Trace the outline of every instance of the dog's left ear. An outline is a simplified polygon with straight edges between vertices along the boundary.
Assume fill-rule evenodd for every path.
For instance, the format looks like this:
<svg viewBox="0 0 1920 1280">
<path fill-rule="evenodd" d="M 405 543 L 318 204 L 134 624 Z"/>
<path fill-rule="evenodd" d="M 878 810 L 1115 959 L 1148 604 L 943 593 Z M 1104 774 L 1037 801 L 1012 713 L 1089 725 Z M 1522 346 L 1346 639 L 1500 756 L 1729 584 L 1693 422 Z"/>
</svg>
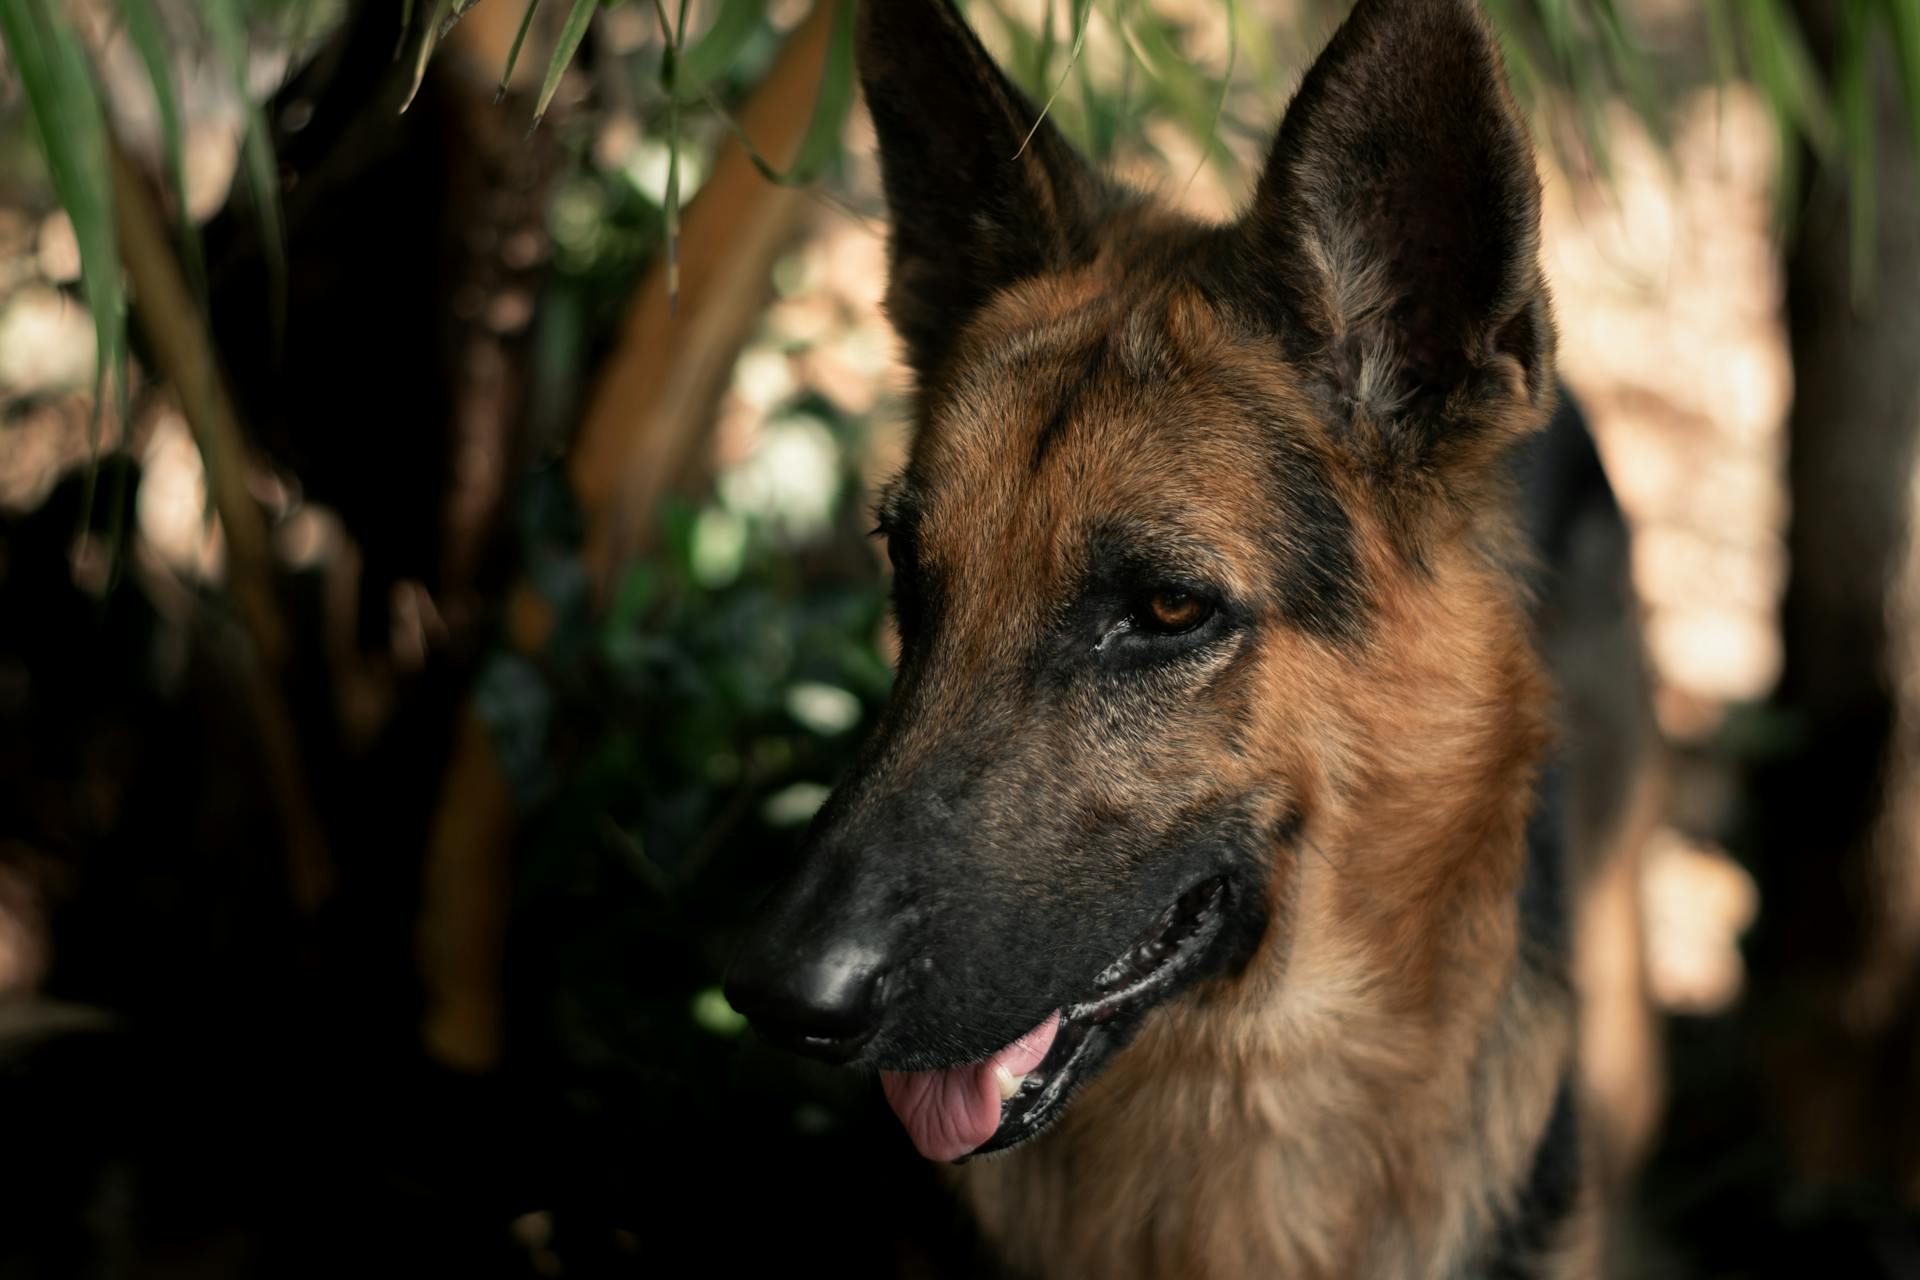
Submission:
<svg viewBox="0 0 1920 1280">
<path fill-rule="evenodd" d="M 1096 222 L 1111 193 L 1055 127 L 999 70 L 949 0 L 860 0 L 857 57 L 866 102 L 875 125 L 891 227 L 887 309 L 923 389 L 936 379 L 958 332 L 994 292 L 1024 278 L 1074 265 L 1091 255 Z"/>
<path fill-rule="evenodd" d="M 1293 359 L 1322 387 L 1346 446 L 1364 469 L 1389 483 L 1458 492 L 1516 435 L 1537 427 L 1551 401 L 1553 338 L 1547 295 L 1538 264 L 1539 189 L 1529 140 L 1510 98 L 1495 40 L 1474 0 L 1361 0 L 1303 81 L 1279 132 L 1250 210 L 1234 231 L 1239 258 L 1256 263 L 1256 291 Z"/>
</svg>

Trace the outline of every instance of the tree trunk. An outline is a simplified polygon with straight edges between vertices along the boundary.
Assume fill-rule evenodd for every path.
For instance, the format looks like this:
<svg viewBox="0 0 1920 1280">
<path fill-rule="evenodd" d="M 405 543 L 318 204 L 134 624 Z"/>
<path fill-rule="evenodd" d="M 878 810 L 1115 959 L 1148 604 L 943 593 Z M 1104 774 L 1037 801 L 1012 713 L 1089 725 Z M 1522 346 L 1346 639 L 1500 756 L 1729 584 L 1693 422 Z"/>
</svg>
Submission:
<svg viewBox="0 0 1920 1280">
<path fill-rule="evenodd" d="M 1785 664 L 1775 703 L 1791 733 L 1786 749 L 1755 767 L 1748 849 L 1762 893 L 1762 916 L 1752 942 L 1753 1020 L 1780 1123 L 1797 1170 L 1815 1179 L 1868 1178 L 1920 1190 L 1920 1127 L 1907 1120 L 1914 1073 L 1916 820 L 1920 810 L 1914 775 L 1920 754 L 1920 681 L 1913 649 L 1920 636 L 1920 588 L 1910 584 L 1920 569 L 1911 547 L 1914 447 L 1920 414 L 1920 193 L 1894 67 L 1882 48 L 1870 87 L 1878 178 L 1869 292 L 1854 298 L 1848 196 L 1837 174 L 1814 173 L 1787 258 L 1787 311 L 1796 392 L 1789 424 L 1790 576 L 1782 612 Z M 1796 7 L 1821 65 L 1832 66 L 1842 32 L 1831 0 L 1799 0 Z"/>
</svg>

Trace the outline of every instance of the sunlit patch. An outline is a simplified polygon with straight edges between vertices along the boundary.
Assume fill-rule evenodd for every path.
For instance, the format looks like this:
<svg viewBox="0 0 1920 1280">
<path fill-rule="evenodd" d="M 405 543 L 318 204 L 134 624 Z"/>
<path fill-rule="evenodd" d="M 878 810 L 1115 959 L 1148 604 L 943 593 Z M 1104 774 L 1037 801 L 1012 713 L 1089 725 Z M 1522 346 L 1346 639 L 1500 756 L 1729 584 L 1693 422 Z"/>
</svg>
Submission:
<svg viewBox="0 0 1920 1280">
<path fill-rule="evenodd" d="M 709 508 L 700 512 L 694 523 L 689 551 L 691 575 L 697 583 L 710 590 L 718 590 L 730 585 L 738 578 L 745 565 L 749 536 L 746 520 L 732 512 Z"/>
<path fill-rule="evenodd" d="M 633 146 L 621 171 L 637 191 L 657 206 L 664 206 L 676 152 L 663 137 L 641 137 Z M 679 201 L 683 206 L 693 198 L 705 178 L 705 156 L 699 149 L 683 147 L 678 150 L 677 184 Z"/>
<path fill-rule="evenodd" d="M 18 290 L 0 309 L 0 387 L 15 396 L 36 396 L 84 390 L 92 385 L 94 374 L 94 325 L 85 308 L 48 286 L 34 285 Z"/>
<path fill-rule="evenodd" d="M 760 809 L 762 818 L 770 827 L 781 828 L 798 827 L 811 820 L 830 794 L 830 788 L 820 783 L 808 782 L 795 782 L 769 796 Z"/>
<path fill-rule="evenodd" d="M 1609 174 L 1605 180 L 1555 173 L 1545 184 L 1543 241 L 1559 305 L 1559 369 L 1586 411 L 1612 485 L 1632 530 L 1632 582 L 1642 609 L 1660 727 L 1672 738 L 1702 742 L 1723 721 L 1730 705 L 1766 696 L 1780 672 L 1781 654 L 1776 618 L 1785 580 L 1785 423 L 1791 392 L 1790 358 L 1779 302 L 1783 286 L 1770 198 L 1778 149 L 1767 106 L 1751 89 L 1729 84 L 1691 94 L 1674 108 L 1671 149 L 1663 149 L 1623 104 L 1608 112 Z"/>
<path fill-rule="evenodd" d="M 854 694 L 843 688 L 814 681 L 798 681 L 789 687 L 785 699 L 786 710 L 798 723 L 819 734 L 830 735 L 845 732 L 858 722 L 861 712 L 861 703 Z"/>
<path fill-rule="evenodd" d="M 1721 848 L 1693 841 L 1665 826 L 1654 833 L 1646 849 L 1642 885 L 1650 992 L 1656 1003 L 1670 1012 L 1703 1015 L 1724 1011 L 1740 997 L 1746 979 L 1738 941 L 1756 919 L 1760 905 L 1757 887 L 1749 874 Z"/>
<path fill-rule="evenodd" d="M 727 510 L 762 521 L 777 538 L 789 543 L 804 543 L 822 536 L 830 524 L 841 486 L 840 448 L 827 424 L 808 414 L 786 414 L 767 423 L 751 454 L 718 478 L 716 487 Z"/>
<path fill-rule="evenodd" d="M 224 569 L 224 542 L 217 519 L 209 514 L 206 479 L 201 457 L 182 418 L 175 412 L 161 414 L 153 424 L 143 458 L 144 471 L 138 494 L 137 517 L 140 534 L 167 567 L 184 577 L 217 582 Z"/>
</svg>

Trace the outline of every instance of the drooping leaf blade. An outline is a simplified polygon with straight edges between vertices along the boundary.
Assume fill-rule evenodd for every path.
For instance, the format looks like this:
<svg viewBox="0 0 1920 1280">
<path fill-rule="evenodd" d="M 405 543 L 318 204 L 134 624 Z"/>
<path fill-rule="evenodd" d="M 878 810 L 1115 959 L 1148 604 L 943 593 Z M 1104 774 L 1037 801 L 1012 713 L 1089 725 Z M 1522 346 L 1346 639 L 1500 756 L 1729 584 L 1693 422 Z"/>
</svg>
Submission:
<svg viewBox="0 0 1920 1280">
<path fill-rule="evenodd" d="M 562 77 L 584 37 L 599 0 L 574 0 L 563 25 L 539 92 L 533 115 L 533 126 L 537 128 L 559 86 Z"/>
<path fill-rule="evenodd" d="M 539 0 L 528 0 L 506 58 L 494 99 L 497 105 L 504 98 L 510 85 L 520 52 L 539 4 Z"/>
<path fill-rule="evenodd" d="M 1885 0 L 1887 17 L 1892 34 L 1893 51 L 1900 69 L 1911 144 L 1914 150 L 1916 166 L 1920 166 L 1920 0 Z"/>
<path fill-rule="evenodd" d="M 708 87 L 734 67 L 744 46 L 760 28 L 765 18 L 767 0 L 720 0 L 719 8 L 707 30 L 696 40 L 678 53 L 674 84 L 675 95 L 683 101 L 694 101 L 703 96 Z"/>
<path fill-rule="evenodd" d="M 143 62 L 154 98 L 168 174 L 173 189 L 178 218 L 178 230 L 182 260 L 192 288 L 204 300 L 206 292 L 204 261 L 199 237 L 194 227 L 188 210 L 184 155 L 184 126 L 173 76 L 171 45 L 152 0 L 121 0 L 120 6 L 130 40 Z"/>
<path fill-rule="evenodd" d="M 10 52 L 34 121 L 35 131 L 57 196 L 72 222 L 81 262 L 81 290 L 94 322 L 96 345 L 93 445 L 97 457 L 101 415 L 110 391 L 121 423 L 126 411 L 126 301 L 114 218 L 107 129 L 102 103 L 84 53 L 53 0 L 0 0 L 0 35 Z M 89 473 L 85 506 L 91 509 L 93 473 Z"/>
</svg>

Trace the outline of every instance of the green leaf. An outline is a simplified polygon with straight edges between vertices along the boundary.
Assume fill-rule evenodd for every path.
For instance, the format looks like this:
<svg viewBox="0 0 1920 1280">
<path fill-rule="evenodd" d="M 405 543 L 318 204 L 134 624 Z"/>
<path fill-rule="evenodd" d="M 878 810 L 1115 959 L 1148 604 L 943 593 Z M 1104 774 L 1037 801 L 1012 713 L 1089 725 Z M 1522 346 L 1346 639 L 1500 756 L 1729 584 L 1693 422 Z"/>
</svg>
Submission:
<svg viewBox="0 0 1920 1280">
<path fill-rule="evenodd" d="M 1811 58 L 1794 19 L 1781 0 L 1745 0 L 1740 11 L 1745 17 L 1749 62 L 1757 87 L 1767 102 L 1775 122 L 1777 160 L 1775 218 L 1780 232 L 1791 231 L 1801 165 L 1800 141 L 1804 139 L 1821 163 L 1832 163 L 1836 157 L 1838 131 Z"/>
<path fill-rule="evenodd" d="M 805 183 L 820 175 L 839 153 L 842 131 L 854 97 L 856 77 L 854 65 L 854 23 L 856 0 L 820 0 L 839 4 L 810 124 L 784 180 L 790 184 Z M 889 0 L 867 0 L 871 3 L 885 3 Z"/>
<path fill-rule="evenodd" d="M 818 0 L 840 5 L 830 38 L 817 97 L 807 133 L 803 137 L 793 163 L 783 173 L 765 158 L 731 115 L 710 91 L 706 95 L 707 104 L 729 129 L 755 168 L 769 181 L 781 186 L 800 187 L 813 179 L 838 155 L 841 133 L 854 95 L 853 20 L 856 0 Z"/>
<path fill-rule="evenodd" d="M 507 92 L 523 44 L 540 0 L 528 0 L 508 53 L 494 98 L 496 104 L 502 100 Z"/>
<path fill-rule="evenodd" d="M 1876 24 L 1864 4 L 1847 0 L 1834 76 L 1842 148 L 1848 172 L 1849 239 L 1852 298 L 1857 305 L 1871 296 L 1876 224 L 1875 122 L 1872 107 L 1872 47 L 1869 37 Z"/>
<path fill-rule="evenodd" d="M 1900 69 L 1909 125 L 1910 141 L 1915 151 L 1915 165 L 1920 168 L 1920 0 L 1885 0 L 1888 21 L 1892 32 L 1894 53 Z"/>
<path fill-rule="evenodd" d="M 1534 0 L 1550 50 L 1563 64 L 1571 64 L 1576 60 L 1572 21 L 1568 0 Z"/>
<path fill-rule="evenodd" d="M 1781 0 L 1744 0 L 1749 46 L 1755 76 L 1774 111 L 1783 121 L 1796 128 L 1822 160 L 1833 160 L 1837 136 L 1832 110 L 1824 95 L 1818 73 L 1796 22 Z"/>
<path fill-rule="evenodd" d="M 1652 67 L 1640 44 L 1630 36 L 1614 0 L 1594 0 L 1596 21 L 1600 31 L 1606 61 L 1620 81 L 1641 122 L 1664 149 L 1671 140 L 1658 86 L 1655 81 Z"/>
<path fill-rule="evenodd" d="M 1237 0 L 1222 0 L 1227 25 L 1228 39 L 1227 57 L 1212 115 L 1205 133 L 1200 141 L 1201 157 L 1186 182 L 1189 187 L 1198 176 L 1218 140 L 1219 125 L 1225 110 L 1238 51 Z"/>
<path fill-rule="evenodd" d="M 97 460 L 100 421 L 110 382 L 120 422 L 126 419 L 126 302 L 114 216 L 108 134 L 101 100 L 82 49 L 59 13 L 57 0 L 0 0 L 0 31 L 18 73 L 55 192 L 72 222 L 80 255 L 82 292 L 96 328 L 96 366 L 92 440 Z M 90 520 L 93 474 L 89 473 L 83 520 Z"/>
<path fill-rule="evenodd" d="M 679 282 L 680 140 L 677 101 L 670 99 L 668 110 L 668 131 L 669 165 L 663 201 L 665 231 L 666 281 L 670 316 L 676 314 Z"/>
<path fill-rule="evenodd" d="M 1071 19 L 1074 33 L 1067 66 L 1053 86 L 1037 117 L 1023 139 L 1017 155 L 1024 152 L 1033 135 L 1047 118 L 1069 78 L 1078 66 L 1084 49 L 1086 31 L 1092 14 L 1092 0 L 1072 0 Z"/>
<path fill-rule="evenodd" d="M 1217 92 L 1209 79 L 1198 71 L 1177 44 L 1177 33 L 1172 24 L 1147 10 L 1134 20 L 1122 22 L 1121 31 L 1131 55 L 1148 74 L 1148 100 L 1180 123 L 1189 136 L 1201 141 L 1204 150 L 1211 149 L 1215 162 L 1230 170 L 1234 156 L 1214 135 L 1219 116 L 1216 107 Z"/>
<path fill-rule="evenodd" d="M 411 81 L 407 95 L 399 109 L 404 112 L 409 108 L 423 82 L 426 68 L 452 10 L 453 0 L 435 0 L 434 7 L 421 30 Z M 408 0 L 406 18 L 411 17 L 411 0 Z"/>
<path fill-rule="evenodd" d="M 597 5 L 597 0 L 573 0 L 573 4 L 563 25 L 539 92 L 533 115 L 533 127 L 537 128 L 544 116 L 566 69 L 584 37 Z"/>
<path fill-rule="evenodd" d="M 767 0 L 721 0 L 719 10 L 710 26 L 696 41 L 681 51 L 677 61 L 673 91 L 682 101 L 694 101 L 700 98 L 714 82 L 737 66 L 740 51 L 759 30 L 764 20 Z"/>
<path fill-rule="evenodd" d="M 144 64 L 155 101 L 169 177 L 174 190 L 181 255 L 192 288 L 203 303 L 206 296 L 205 272 L 201 243 L 187 206 L 182 117 L 172 75 L 170 44 L 152 0 L 120 0 L 128 35 Z"/>
</svg>

